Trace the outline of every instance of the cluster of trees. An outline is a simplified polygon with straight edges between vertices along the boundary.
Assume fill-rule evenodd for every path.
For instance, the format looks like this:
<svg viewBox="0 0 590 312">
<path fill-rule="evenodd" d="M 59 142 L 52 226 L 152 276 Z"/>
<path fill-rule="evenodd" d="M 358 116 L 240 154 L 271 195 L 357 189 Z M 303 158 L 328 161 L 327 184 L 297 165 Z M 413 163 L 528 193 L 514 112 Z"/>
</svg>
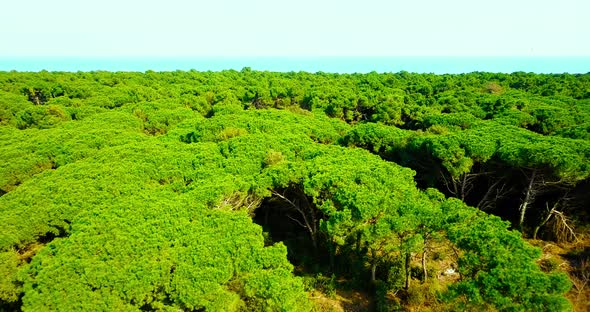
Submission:
<svg viewBox="0 0 590 312">
<path fill-rule="evenodd" d="M 510 124 L 539 133 L 578 138 L 587 138 L 588 121 L 589 75 L 539 75 L 523 73 L 506 74 L 476 73 L 457 75 L 412 74 L 405 72 L 385 74 L 376 74 L 279 73 L 252 71 L 246 68 L 239 72 L 235 71 L 211 72 L 182 71 L 161 73 L 152 72 L 140 73 L 85 72 L 75 73 L 7 73 L 0 78 L 2 97 L 12 104 L 0 111 L 0 122 L 13 124 L 20 128 L 37 127 L 46 128 L 61 120 L 79 119 L 105 109 L 125 107 L 141 110 L 148 101 L 152 109 L 169 109 L 164 116 L 162 111 L 156 117 L 144 112 L 149 125 L 160 131 L 166 131 L 166 124 L 185 115 L 173 108 L 185 107 L 204 115 L 210 114 L 215 107 L 268 108 L 300 107 L 309 111 L 320 110 L 328 115 L 350 122 L 370 121 L 416 129 L 427 116 L 438 113 L 468 113 L 479 119 L 493 119 L 503 124 Z"/>
<path fill-rule="evenodd" d="M 588 223 L 585 209 L 590 172 L 590 75 L 474 74 L 457 75 L 379 74 L 274 73 L 245 70 L 214 72 L 115 73 L 105 72 L 53 73 L 0 73 L 0 218 L 0 308 L 10 310 L 106 310 L 311 311 L 314 307 L 303 278 L 294 273 L 294 263 L 305 271 L 345 277 L 360 287 L 373 290 L 379 310 L 396 310 L 416 287 L 437 281 L 443 263 L 452 263 L 459 276 L 440 288 L 431 300 L 450 310 L 570 310 L 572 305 L 562 296 L 571 285 L 564 273 L 542 271 L 536 263 L 541 252 L 524 241 L 522 235 L 559 240 L 574 240 L 577 227 Z M 453 252 L 437 252 L 443 246 Z"/>
<path fill-rule="evenodd" d="M 545 136 L 520 128 L 499 124 L 493 121 L 476 121 L 462 115 L 447 114 L 429 118 L 428 122 L 437 121 L 424 132 L 410 131 L 378 124 L 365 124 L 357 126 L 342 139 L 343 144 L 350 146 L 359 146 L 373 151 L 385 158 L 415 169 L 418 173 L 417 179 L 423 186 L 436 187 L 446 194 L 460 199 L 475 207 L 500 215 L 513 222 L 525 235 L 536 236 L 548 215 L 564 212 L 581 217 L 582 224 L 586 221 L 584 214 L 587 195 L 581 189 L 586 188 L 590 174 L 590 141 L 553 136 Z M 557 240 L 570 240 L 575 235 L 571 229 L 565 232 L 561 231 L 571 226 L 562 218 L 562 223 L 546 234 Z M 462 126 L 456 126 L 455 122 L 462 122 Z M 533 220 L 525 222 L 529 215 Z"/>
</svg>

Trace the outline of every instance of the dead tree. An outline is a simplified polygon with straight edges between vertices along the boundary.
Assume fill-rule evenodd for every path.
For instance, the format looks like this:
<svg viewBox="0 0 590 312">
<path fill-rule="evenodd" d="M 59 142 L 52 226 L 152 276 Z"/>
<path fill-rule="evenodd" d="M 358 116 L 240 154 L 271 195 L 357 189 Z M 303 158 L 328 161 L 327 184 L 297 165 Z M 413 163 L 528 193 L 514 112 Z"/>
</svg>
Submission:
<svg viewBox="0 0 590 312">
<path fill-rule="evenodd" d="M 554 213 L 554 217 L 552 221 L 553 228 L 553 232 L 555 236 L 556 241 L 560 242 L 564 242 L 577 241 L 578 239 L 572 226 L 571 227 L 571 222 L 569 218 L 561 211 L 556 210 Z"/>
<path fill-rule="evenodd" d="M 577 240 L 577 237 L 569 219 L 564 212 L 567 205 L 566 203 L 570 200 L 566 193 L 563 197 L 556 201 L 551 209 L 549 209 L 549 205 L 550 204 L 546 203 L 546 208 L 547 214 L 545 218 L 535 227 L 533 235 L 533 239 L 537 239 L 538 232 L 540 228 L 544 226 L 548 223 L 552 224 L 551 225 L 552 232 L 557 242 L 568 242 Z M 562 206 L 562 210 L 560 211 L 556 209 L 560 206 Z"/>
<path fill-rule="evenodd" d="M 522 233 L 527 209 L 531 207 L 535 200 L 539 195 L 551 192 L 560 192 L 564 194 L 554 205 L 550 210 L 546 202 L 546 209 L 548 213 L 544 220 L 535 229 L 533 233 L 533 237 L 537 236 L 539 228 L 549 222 L 553 223 L 553 230 L 558 240 L 570 241 L 576 239 L 574 230 L 570 225 L 570 221 L 564 213 L 564 208 L 570 204 L 565 204 L 572 199 L 567 196 L 572 187 L 574 182 L 562 179 L 551 179 L 552 175 L 544 172 L 538 169 L 531 169 L 531 173 L 526 187 L 524 191 L 524 197 L 519 207 L 519 227 Z M 562 207 L 561 211 L 556 209 L 561 205 Z"/>
</svg>

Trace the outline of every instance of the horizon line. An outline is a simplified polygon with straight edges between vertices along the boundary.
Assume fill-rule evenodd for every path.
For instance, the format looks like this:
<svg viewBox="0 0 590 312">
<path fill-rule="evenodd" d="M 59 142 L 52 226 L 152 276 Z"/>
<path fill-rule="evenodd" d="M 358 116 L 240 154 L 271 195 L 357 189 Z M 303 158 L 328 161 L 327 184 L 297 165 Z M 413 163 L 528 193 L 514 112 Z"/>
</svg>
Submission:
<svg viewBox="0 0 590 312">
<path fill-rule="evenodd" d="M 23 55 L 0 55 L 0 59 L 11 59 L 54 58 L 70 58 L 85 59 L 89 58 L 96 59 L 111 59 L 115 58 L 124 59 L 151 59 L 155 58 L 166 59 L 178 58 L 179 59 L 202 58 L 286 58 L 290 59 L 295 58 L 301 59 L 310 58 L 590 58 L 590 55 L 519 55 L 514 55 Z"/>
</svg>

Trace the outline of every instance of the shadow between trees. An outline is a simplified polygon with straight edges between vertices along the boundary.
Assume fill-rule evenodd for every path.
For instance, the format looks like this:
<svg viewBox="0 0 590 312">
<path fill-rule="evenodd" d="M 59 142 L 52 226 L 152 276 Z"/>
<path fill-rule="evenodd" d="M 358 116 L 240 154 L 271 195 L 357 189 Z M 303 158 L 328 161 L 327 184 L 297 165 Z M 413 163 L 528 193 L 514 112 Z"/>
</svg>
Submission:
<svg viewBox="0 0 590 312">
<path fill-rule="evenodd" d="M 262 200 L 259 206 L 254 212 L 253 221 L 262 226 L 266 245 L 270 245 L 281 242 L 287 247 L 287 258 L 294 266 L 294 274 L 303 278 L 307 288 L 319 291 L 325 295 L 338 301 L 343 308 L 361 306 L 374 308 L 372 303 L 375 299 L 375 284 L 371 282 L 371 271 L 366 264 L 366 248 L 356 245 L 352 241 L 343 246 L 335 248 L 320 229 L 320 221 L 326 217 L 314 203 L 312 198 L 305 194 L 302 187 L 298 185 L 290 185 L 289 187 L 270 191 L 273 195 Z M 380 266 L 376 273 L 378 279 L 387 279 L 388 272 L 385 268 Z"/>
</svg>

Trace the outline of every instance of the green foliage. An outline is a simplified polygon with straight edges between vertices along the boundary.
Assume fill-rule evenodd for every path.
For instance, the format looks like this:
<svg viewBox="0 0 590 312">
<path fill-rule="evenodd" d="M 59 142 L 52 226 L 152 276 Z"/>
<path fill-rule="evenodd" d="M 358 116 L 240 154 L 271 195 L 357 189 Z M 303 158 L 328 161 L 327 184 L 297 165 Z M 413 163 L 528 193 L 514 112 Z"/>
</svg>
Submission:
<svg viewBox="0 0 590 312">
<path fill-rule="evenodd" d="M 240 128 L 228 127 L 219 132 L 218 136 L 217 137 L 219 141 L 223 141 L 235 137 L 244 135 L 248 133 L 248 131 L 244 129 Z"/>
<path fill-rule="evenodd" d="M 305 277 L 304 282 L 306 289 L 310 291 L 312 290 L 316 290 L 321 292 L 329 297 L 335 297 L 336 293 L 336 277 L 333 273 L 331 276 L 325 276 L 321 273 L 319 273 L 315 276 Z"/>
<path fill-rule="evenodd" d="M 539 261 L 539 267 L 545 272 L 553 272 L 558 270 L 560 263 L 557 259 L 553 258 L 545 258 L 540 260 Z"/>
<path fill-rule="evenodd" d="M 455 183 L 470 174 L 497 176 L 480 169 L 509 168 L 511 172 L 538 170 L 549 179 L 573 185 L 590 177 L 590 147 L 586 130 L 590 117 L 587 99 L 588 75 L 472 74 L 457 76 L 402 73 L 349 75 L 257 72 L 245 68 L 242 72 L 50 73 L 0 73 L 0 225 L 0 305 L 31 311 L 60 310 L 111 310 L 311 311 L 303 279 L 295 276 L 284 244 L 270 242 L 260 226 L 252 222 L 259 204 L 278 190 L 293 190 L 310 202 L 306 210 L 298 214 L 308 216 L 307 234 L 319 241 L 317 251 L 330 259 L 332 271 L 316 277 L 306 285 L 333 295 L 338 272 L 351 272 L 368 282 L 374 268 L 380 310 L 395 310 L 401 302 L 387 302 L 387 292 L 401 289 L 412 276 L 408 255 L 422 251 L 435 234 L 453 243 L 459 253 L 458 270 L 463 278 L 441 296 L 458 309 L 535 310 L 557 311 L 570 309 L 563 295 L 571 286 L 563 274 L 542 271 L 535 262 L 540 255 L 504 222 L 432 189 L 420 190 L 415 186 L 425 180 Z M 415 289 L 407 289 L 407 298 L 419 304 L 433 296 L 422 296 Z"/>
<path fill-rule="evenodd" d="M 272 166 L 280 163 L 284 161 L 284 157 L 282 153 L 277 151 L 269 150 L 269 151 L 264 161 L 264 165 L 267 166 Z"/>
<path fill-rule="evenodd" d="M 534 261 L 540 256 L 540 251 L 525 243 L 518 232 L 507 231 L 508 224 L 493 216 L 483 216 L 477 217 L 477 213 L 471 212 L 465 207 L 461 209 L 462 203 L 455 202 L 443 206 L 447 216 L 452 219 L 463 218 L 465 222 L 453 222 L 448 231 L 448 237 L 463 253 L 459 261 L 459 271 L 463 280 L 451 286 L 446 300 L 450 300 L 459 297 L 459 301 L 451 301 L 463 308 L 476 309 L 491 305 L 500 310 L 511 310 L 518 311 L 522 310 L 567 311 L 571 310 L 571 304 L 559 294 L 566 292 L 572 285 L 564 273 L 544 274 Z"/>
<path fill-rule="evenodd" d="M 455 126 L 459 129 L 466 129 L 471 127 L 478 119 L 472 115 L 468 113 L 450 113 L 448 114 L 442 114 L 430 115 L 424 118 L 423 126 L 427 128 L 436 125 L 451 127 Z"/>
<path fill-rule="evenodd" d="M 62 124 L 59 128 L 41 130 L 31 129 L 20 131 L 13 128 L 2 128 L 0 132 L 0 139 L 5 143 L 0 149 L 0 157 L 9 161 L 0 163 L 0 189 L 6 192 L 10 191 L 33 176 L 44 171 L 57 168 L 84 158 L 103 148 L 119 145 L 131 142 L 137 142 L 140 138 L 139 132 L 140 125 L 132 116 L 115 112 L 110 112 L 98 115 L 80 122 L 71 122 Z"/>
<path fill-rule="evenodd" d="M 17 302 L 22 291 L 20 281 L 18 280 L 17 273 L 19 268 L 22 264 L 18 254 L 13 250 L 0 252 L 0 303 L 8 304 Z"/>
</svg>

